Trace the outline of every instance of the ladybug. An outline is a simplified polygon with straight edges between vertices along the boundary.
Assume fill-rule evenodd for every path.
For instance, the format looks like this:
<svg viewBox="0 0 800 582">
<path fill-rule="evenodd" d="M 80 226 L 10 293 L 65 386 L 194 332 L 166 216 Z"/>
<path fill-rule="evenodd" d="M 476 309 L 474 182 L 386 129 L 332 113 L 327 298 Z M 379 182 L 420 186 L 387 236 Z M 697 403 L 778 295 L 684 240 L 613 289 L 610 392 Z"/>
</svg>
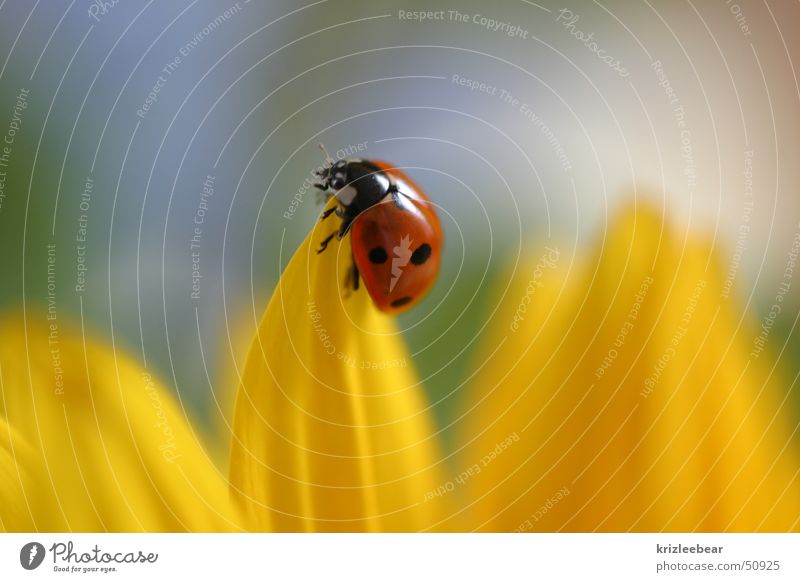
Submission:
<svg viewBox="0 0 800 582">
<path fill-rule="evenodd" d="M 400 313 L 409 309 L 425 295 L 433 285 L 440 269 L 443 232 L 439 219 L 430 200 L 403 172 L 382 161 L 351 158 L 334 161 L 326 153 L 327 165 L 316 172 L 321 181 L 314 185 L 324 192 L 327 198 L 335 197 L 338 204 L 322 213 L 320 220 L 324 220 L 334 213 L 341 221 L 339 228 L 322 241 L 318 253 L 324 252 L 335 236 L 339 241 L 350 231 L 353 266 L 348 278 L 354 290 L 359 288 L 359 278 L 363 278 L 364 284 L 375 305 L 383 312 Z"/>
</svg>

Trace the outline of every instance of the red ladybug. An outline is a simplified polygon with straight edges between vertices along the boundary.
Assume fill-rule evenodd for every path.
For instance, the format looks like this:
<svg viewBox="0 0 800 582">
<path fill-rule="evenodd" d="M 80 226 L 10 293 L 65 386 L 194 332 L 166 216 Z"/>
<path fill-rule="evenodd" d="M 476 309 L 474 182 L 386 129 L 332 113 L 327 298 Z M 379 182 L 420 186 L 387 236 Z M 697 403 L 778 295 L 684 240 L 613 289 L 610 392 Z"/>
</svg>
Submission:
<svg viewBox="0 0 800 582">
<path fill-rule="evenodd" d="M 317 252 L 322 253 L 335 236 L 340 241 L 350 230 L 352 255 L 354 260 L 351 282 L 354 289 L 358 288 L 360 275 L 373 302 L 382 311 L 400 313 L 410 308 L 426 294 L 434 284 L 440 267 L 443 233 L 439 219 L 429 199 L 403 172 L 382 161 L 351 158 L 334 162 L 328 156 L 328 164 L 319 172 L 320 182 L 316 186 L 337 199 L 338 206 L 324 211 L 321 221 L 334 213 L 342 220 L 339 229 L 323 240 Z"/>
</svg>

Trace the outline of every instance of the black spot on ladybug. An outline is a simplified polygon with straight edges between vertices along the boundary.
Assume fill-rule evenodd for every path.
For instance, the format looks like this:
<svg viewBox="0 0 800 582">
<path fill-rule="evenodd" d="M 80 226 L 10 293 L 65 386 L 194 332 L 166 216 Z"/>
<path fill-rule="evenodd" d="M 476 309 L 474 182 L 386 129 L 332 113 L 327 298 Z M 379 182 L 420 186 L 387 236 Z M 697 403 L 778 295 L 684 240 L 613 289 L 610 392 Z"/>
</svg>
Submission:
<svg viewBox="0 0 800 582">
<path fill-rule="evenodd" d="M 430 256 L 432 251 L 431 247 L 426 243 L 422 243 L 413 253 L 410 259 L 411 263 L 415 265 L 420 265 L 426 262 Z"/>
<path fill-rule="evenodd" d="M 377 246 L 369 251 L 368 255 L 370 262 L 377 264 L 381 264 L 385 262 L 388 258 L 388 254 L 384 248 L 380 246 Z"/>
<path fill-rule="evenodd" d="M 391 302 L 391 306 L 396 308 L 399 307 L 403 306 L 411 302 L 413 297 L 407 296 L 403 297 L 395 300 Z"/>
</svg>

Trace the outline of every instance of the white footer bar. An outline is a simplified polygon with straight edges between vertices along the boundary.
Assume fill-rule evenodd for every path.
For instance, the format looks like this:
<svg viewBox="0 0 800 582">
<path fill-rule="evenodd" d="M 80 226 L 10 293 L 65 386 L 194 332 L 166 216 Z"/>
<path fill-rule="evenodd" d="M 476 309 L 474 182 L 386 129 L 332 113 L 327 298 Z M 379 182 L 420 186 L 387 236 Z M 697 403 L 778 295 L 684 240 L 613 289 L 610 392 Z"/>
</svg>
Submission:
<svg viewBox="0 0 800 582">
<path fill-rule="evenodd" d="M 201 579 L 254 580 L 394 581 L 491 580 L 671 580 L 800 581 L 800 534 L 66 534 L 0 534 L 0 580 L 185 580 L 188 575 L 201 575 Z"/>
</svg>

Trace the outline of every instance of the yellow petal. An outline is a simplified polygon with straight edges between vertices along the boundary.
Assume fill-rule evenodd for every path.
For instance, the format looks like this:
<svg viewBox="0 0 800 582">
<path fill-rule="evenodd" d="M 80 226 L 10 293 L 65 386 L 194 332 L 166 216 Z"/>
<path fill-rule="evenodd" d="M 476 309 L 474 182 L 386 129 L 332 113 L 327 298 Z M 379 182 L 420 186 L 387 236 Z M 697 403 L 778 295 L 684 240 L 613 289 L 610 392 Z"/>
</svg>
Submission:
<svg viewBox="0 0 800 582">
<path fill-rule="evenodd" d="M 41 496 L 38 493 L 38 486 L 43 475 L 31 475 L 32 467 L 22 461 L 34 456 L 33 451 L 26 439 L 11 427 L 4 419 L 0 417 L 0 484 L 0 531 L 33 531 L 35 527 L 29 507 L 31 503 L 36 503 Z M 26 491 L 22 487 L 22 483 L 28 483 L 32 487 Z"/>
<path fill-rule="evenodd" d="M 462 465 L 488 460 L 479 475 L 468 482 L 471 501 L 465 510 L 476 529 L 513 531 L 797 531 L 800 527 L 800 464 L 794 432 L 798 422 L 786 397 L 791 382 L 782 375 L 768 351 L 755 358 L 750 355 L 758 329 L 736 301 L 723 295 L 723 273 L 709 242 L 672 233 L 657 211 L 643 209 L 624 212 L 611 223 L 603 252 L 583 267 L 562 256 L 555 268 L 536 268 L 535 263 L 517 273 L 483 349 L 486 354 L 504 342 L 471 385 L 463 439 L 470 442 L 462 457 Z"/>
<path fill-rule="evenodd" d="M 0 328 L 0 375 L 2 394 L 0 405 L 0 471 L 3 475 L 3 501 L 0 512 L 3 527 L 10 531 L 204 531 L 237 530 L 244 525 L 229 501 L 227 482 L 208 457 L 188 421 L 167 390 L 131 358 L 66 324 L 61 318 L 54 322 L 29 314 L 26 322 L 19 316 L 8 317 Z M 9 494 L 15 503 L 6 503 Z"/>
<path fill-rule="evenodd" d="M 358 291 L 348 291 L 343 282 L 351 262 L 349 236 L 339 242 L 333 241 L 323 254 L 315 253 L 320 241 L 337 226 L 334 216 L 317 226 L 298 249 L 285 270 L 264 315 L 244 369 L 235 408 L 234 437 L 231 460 L 231 479 L 236 496 L 263 531 L 416 531 L 435 527 L 444 514 L 442 499 L 426 500 L 426 495 L 442 483 L 441 464 L 433 421 L 411 360 L 392 318 L 376 310 L 362 285 Z"/>
</svg>

